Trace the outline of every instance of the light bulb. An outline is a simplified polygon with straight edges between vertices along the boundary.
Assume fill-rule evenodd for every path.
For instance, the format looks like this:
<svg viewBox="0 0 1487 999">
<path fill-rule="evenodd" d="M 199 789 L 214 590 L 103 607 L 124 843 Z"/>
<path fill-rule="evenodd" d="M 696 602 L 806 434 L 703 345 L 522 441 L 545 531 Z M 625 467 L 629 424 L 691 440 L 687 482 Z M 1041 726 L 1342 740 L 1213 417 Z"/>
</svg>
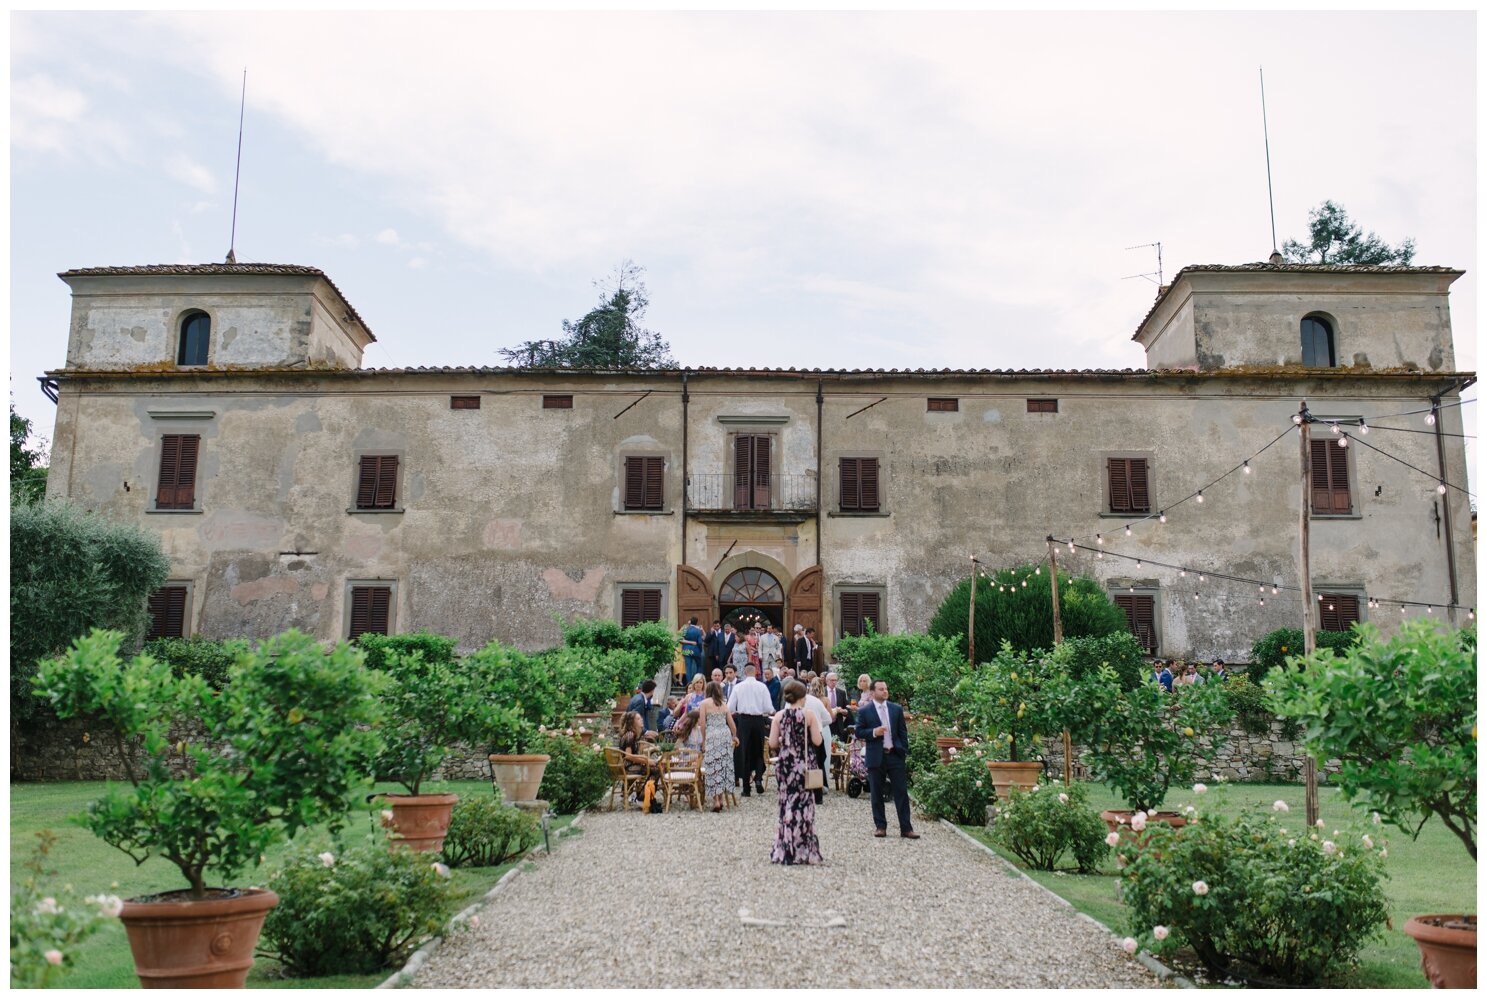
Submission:
<svg viewBox="0 0 1487 999">
<path fill-rule="evenodd" d="M 1200 573 L 1199 578 L 1200 583 L 1206 582 L 1206 576 Z"/>
<path fill-rule="evenodd" d="M 1035 568 L 1035 575 L 1040 575 L 1041 573 L 1041 566 L 1039 566 Z"/>
<path fill-rule="evenodd" d="M 1124 531 L 1126 537 L 1131 537 L 1132 533 L 1130 525 L 1126 525 Z"/>
<path fill-rule="evenodd" d="M 1193 601 L 1197 601 L 1199 596 L 1197 591 L 1195 590 L 1192 595 Z"/>
<path fill-rule="evenodd" d="M 1433 614 L 1433 606 L 1427 606 L 1427 613 Z"/>
<path fill-rule="evenodd" d="M 1446 482 L 1442 481 L 1437 484 L 1437 490 L 1438 494 L 1444 495 L 1447 490 Z"/>
<path fill-rule="evenodd" d="M 1102 535 L 1097 533 L 1096 540 L 1097 538 L 1097 545 L 1103 545 L 1103 539 Z"/>
<path fill-rule="evenodd" d="M 1185 577 L 1186 574 L 1185 569 L 1180 569 L 1179 573 L 1180 577 Z"/>
<path fill-rule="evenodd" d="M 1338 446 L 1342 448 L 1346 448 L 1348 444 L 1348 439 L 1346 435 L 1343 435 L 1338 441 Z"/>
<path fill-rule="evenodd" d="M 1272 594 L 1278 594 L 1278 587 L 1276 586 L 1272 586 Z"/>
<path fill-rule="evenodd" d="M 1136 568 L 1139 569 L 1143 566 L 1142 560 L 1138 559 L 1136 561 Z"/>
<path fill-rule="evenodd" d="M 1022 582 L 1022 587 L 1026 588 L 1027 584 L 1027 579 L 1025 578 Z"/>
<path fill-rule="evenodd" d="M 1133 586 L 1128 586 L 1128 592 L 1133 593 L 1134 593 L 1134 586 L 1132 585 Z"/>
<path fill-rule="evenodd" d="M 1327 607 L 1328 610 L 1331 611 L 1335 610 L 1335 605 L 1332 604 L 1328 604 Z"/>
<path fill-rule="evenodd" d="M 1467 616 L 1469 620 L 1474 620 L 1474 609 L 1470 609 Z"/>
<path fill-rule="evenodd" d="M 1364 419 L 1360 418 L 1358 426 L 1360 434 L 1367 435 L 1369 431 L 1368 425 Z"/>
<path fill-rule="evenodd" d="M 1243 473 L 1247 475 L 1251 474 L 1252 470 L 1247 460 L 1243 462 L 1242 469 Z"/>
<path fill-rule="evenodd" d="M 1340 434 L 1340 424 L 1334 422 L 1331 425 L 1331 429 L 1334 434 Z"/>
<path fill-rule="evenodd" d="M 1200 504 L 1204 502 L 1203 492 L 1199 490 L 1196 495 L 1196 501 Z"/>
<path fill-rule="evenodd" d="M 1426 415 L 1424 421 L 1427 426 L 1433 426 L 1436 422 L 1436 417 L 1433 411 Z"/>
<path fill-rule="evenodd" d="M 1263 596 L 1262 595 L 1259 599 L 1259 603 L 1262 607 L 1264 605 L 1265 601 Z"/>
<path fill-rule="evenodd" d="M 1159 519 L 1160 523 L 1166 524 L 1167 520 L 1164 510 L 1160 512 Z"/>
<path fill-rule="evenodd" d="M 1300 413 L 1298 413 L 1292 416 L 1293 424 L 1299 425 L 1304 421 Z"/>
</svg>

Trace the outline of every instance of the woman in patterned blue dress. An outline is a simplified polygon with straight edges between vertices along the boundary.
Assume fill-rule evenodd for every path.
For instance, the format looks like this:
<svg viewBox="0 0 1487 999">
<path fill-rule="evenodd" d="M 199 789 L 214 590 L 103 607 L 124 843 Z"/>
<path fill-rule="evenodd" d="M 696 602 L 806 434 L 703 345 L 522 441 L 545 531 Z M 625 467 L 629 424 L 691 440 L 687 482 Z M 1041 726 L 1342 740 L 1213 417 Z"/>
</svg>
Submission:
<svg viewBox="0 0 1487 999">
<path fill-rule="evenodd" d="M 797 680 L 790 680 L 782 688 L 783 709 L 773 717 L 768 741 L 770 748 L 778 750 L 776 773 L 779 792 L 779 826 L 770 858 L 773 863 L 794 864 L 819 864 L 822 858 L 814 825 L 815 811 L 814 792 L 805 788 L 805 774 L 815 757 L 810 747 L 822 745 L 823 738 L 817 717 L 802 709 L 807 687 Z"/>
<path fill-rule="evenodd" d="M 734 768 L 733 753 L 738 741 L 734 722 L 726 707 L 720 684 L 714 681 L 705 685 L 705 698 L 690 714 L 697 719 L 693 732 L 701 732 L 702 768 L 704 793 L 713 799 L 713 812 L 722 811 L 723 795 L 734 787 Z"/>
</svg>

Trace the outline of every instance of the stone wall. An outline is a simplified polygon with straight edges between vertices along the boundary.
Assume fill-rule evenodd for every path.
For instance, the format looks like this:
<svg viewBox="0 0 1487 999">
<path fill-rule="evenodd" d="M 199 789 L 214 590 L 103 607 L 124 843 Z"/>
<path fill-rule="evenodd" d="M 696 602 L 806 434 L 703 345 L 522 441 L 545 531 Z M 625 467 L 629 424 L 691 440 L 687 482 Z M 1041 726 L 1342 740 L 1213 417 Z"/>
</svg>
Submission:
<svg viewBox="0 0 1487 999">
<path fill-rule="evenodd" d="M 1300 783 L 1303 779 L 1305 757 L 1299 742 L 1285 738 L 1280 721 L 1272 721 L 1269 733 L 1254 735 L 1235 725 L 1230 728 L 1210 767 L 1200 767 L 1196 779 L 1199 783 L 1220 779 L 1232 782 L 1264 783 L 1268 782 Z M 1045 744 L 1044 757 L 1061 771 L 1063 760 L 1062 741 L 1056 738 Z M 1339 760 L 1330 760 L 1318 766 L 1318 779 L 1321 784 L 1340 770 Z M 1074 748 L 1076 762 L 1086 762 L 1087 752 L 1077 744 Z"/>
</svg>

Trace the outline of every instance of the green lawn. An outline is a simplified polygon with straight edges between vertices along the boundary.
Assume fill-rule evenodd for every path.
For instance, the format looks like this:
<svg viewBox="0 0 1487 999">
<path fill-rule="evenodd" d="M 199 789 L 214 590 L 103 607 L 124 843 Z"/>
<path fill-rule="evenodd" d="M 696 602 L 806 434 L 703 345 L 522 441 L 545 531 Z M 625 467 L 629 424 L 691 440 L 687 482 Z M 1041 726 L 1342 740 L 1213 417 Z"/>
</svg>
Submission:
<svg viewBox="0 0 1487 999">
<path fill-rule="evenodd" d="M 1330 827 L 1356 822 L 1378 837 L 1388 838 L 1387 878 L 1384 883 L 1393 926 L 1361 950 L 1358 968 L 1340 986 L 1391 988 L 1424 988 L 1429 986 L 1419 968 L 1419 952 L 1414 942 L 1401 929 L 1411 915 L 1476 911 L 1476 866 L 1459 840 L 1436 821 L 1429 822 L 1415 842 L 1397 828 L 1369 826 L 1367 813 L 1349 806 L 1335 788 L 1319 788 L 1319 815 Z M 1095 875 L 1026 871 L 1030 876 L 1122 935 L 1127 932 L 1125 906 L 1116 899 L 1115 878 L 1119 875 L 1112 862 L 1107 870 Z M 1275 799 L 1284 799 L 1292 810 L 1279 818 L 1298 831 L 1305 826 L 1303 789 L 1298 785 L 1216 784 L 1199 800 L 1188 790 L 1172 793 L 1163 807 L 1171 809 L 1190 803 L 1232 812 L 1254 804 L 1268 809 Z M 1089 784 L 1091 804 L 1100 809 L 1126 807 L 1110 789 L 1101 784 Z M 966 827 L 975 836 L 992 846 L 985 830 Z M 1010 861 L 1018 863 L 1007 851 L 997 850 Z"/>
<path fill-rule="evenodd" d="M 124 898 L 186 886 L 178 870 L 166 860 L 151 859 L 141 866 L 68 820 L 84 811 L 89 800 L 99 796 L 105 786 L 102 782 L 11 784 L 11 865 L 13 880 L 36 843 L 35 832 L 50 828 L 58 837 L 49 865 L 59 871 L 57 881 L 74 887 L 79 895 L 110 893 Z M 139 988 L 122 923 L 112 921 L 82 944 L 84 951 L 74 969 L 59 984 L 74 988 Z M 384 980 L 392 971 L 368 975 L 297 979 L 279 978 L 277 963 L 260 957 L 248 979 L 249 988 L 369 988 Z M 309 846 L 318 851 L 337 848 L 328 830 L 322 827 L 305 831 L 294 841 L 268 853 L 265 864 L 232 880 L 234 886 L 259 885 L 283 855 Z M 482 896 L 511 866 L 453 871 L 458 896 L 447 915 L 451 916 Z M 421 793 L 455 793 L 465 796 L 490 793 L 490 783 L 483 781 L 426 783 Z M 359 839 L 372 825 L 354 810 L 343 834 L 349 841 Z M 377 791 L 401 791 L 394 784 L 378 785 Z M 571 816 L 554 820 L 554 830 L 567 824 Z"/>
</svg>

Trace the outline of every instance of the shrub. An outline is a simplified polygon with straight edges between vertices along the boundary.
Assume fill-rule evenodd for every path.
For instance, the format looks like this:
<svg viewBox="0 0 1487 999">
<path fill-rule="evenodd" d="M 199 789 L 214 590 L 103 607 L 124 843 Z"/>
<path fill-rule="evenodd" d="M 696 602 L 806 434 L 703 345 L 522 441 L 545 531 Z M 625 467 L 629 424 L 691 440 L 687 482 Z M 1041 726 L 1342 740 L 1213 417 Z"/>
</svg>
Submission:
<svg viewBox="0 0 1487 999">
<path fill-rule="evenodd" d="M 542 657 L 530 656 L 492 640 L 488 645 L 462 660 L 462 668 L 468 675 L 476 696 L 483 697 L 491 711 L 483 720 L 483 728 L 469 737 L 488 742 L 492 753 L 529 753 L 540 740 L 539 728 L 565 722 L 572 714 L 573 694 L 563 688 L 564 678 L 547 667 Z"/>
<path fill-rule="evenodd" d="M 955 694 L 955 689 L 969 670 L 969 665 L 955 649 L 951 639 L 938 639 L 939 647 L 933 650 L 917 649 L 911 653 L 904 669 L 913 697 L 913 711 L 940 720 L 953 728 L 959 723 L 960 703 Z"/>
<path fill-rule="evenodd" d="M 624 650 L 639 654 L 642 658 L 641 676 L 622 688 L 628 694 L 643 678 L 671 668 L 679 643 L 679 636 L 662 622 L 645 622 L 623 629 L 613 620 L 575 620 L 563 626 L 564 645 L 570 648 L 592 648 L 604 651 Z"/>
<path fill-rule="evenodd" d="M 618 692 L 633 690 L 646 675 L 647 661 L 641 653 L 621 648 L 606 650 L 591 646 L 552 649 L 538 657 L 541 665 L 557 679 L 557 691 L 564 695 L 565 708 L 555 713 L 566 716 L 576 712 L 596 712 L 609 710 Z"/>
<path fill-rule="evenodd" d="M 1431 815 L 1437 816 L 1475 858 L 1475 825 L 1477 808 L 1475 631 L 1454 631 L 1424 619 L 1405 622 L 1395 635 L 1385 640 L 1372 625 L 1357 626 L 1358 642 L 1339 657 L 1326 649 L 1271 674 L 1266 683 L 1274 710 L 1303 724 L 1303 743 L 1313 757 L 1342 761 L 1336 780 L 1346 798 L 1355 799 L 1415 837 Z"/>
<path fill-rule="evenodd" d="M 137 648 L 149 622 L 147 603 L 149 595 L 166 581 L 169 565 L 156 534 L 88 512 L 67 502 L 12 505 L 10 546 L 11 584 L 11 689 L 13 722 L 35 719 L 44 705 L 35 696 L 33 681 L 40 660 L 63 653 L 72 641 L 97 628 L 117 630 L 125 647 Z"/>
<path fill-rule="evenodd" d="M 597 648 L 604 651 L 623 648 L 620 635 L 622 630 L 616 621 L 605 619 L 593 620 L 575 619 L 562 627 L 564 646 L 576 648 Z"/>
<path fill-rule="evenodd" d="M 992 780 L 984 765 L 985 757 L 969 746 L 954 752 L 948 764 L 938 764 L 920 771 L 915 782 L 915 796 L 922 811 L 931 818 L 943 818 L 958 824 L 984 826 L 986 822 L 986 809 L 995 796 Z"/>
<path fill-rule="evenodd" d="M 96 714 L 121 736 L 131 788 L 110 787 L 101 799 L 91 802 L 82 824 L 138 862 L 159 855 L 177 866 L 189 884 L 191 899 L 205 898 L 205 870 L 229 879 L 255 863 L 269 846 L 293 837 L 299 829 L 327 821 L 338 827 L 359 773 L 380 742 L 371 728 L 381 720 L 376 693 L 383 677 L 363 669 L 360 655 L 344 642 L 324 653 L 310 636 L 292 630 L 262 643 L 232 665 L 222 692 L 212 693 L 200 676 L 175 677 L 168 665 L 143 654 L 124 664 L 119 659 L 120 633 L 96 631 L 76 641 L 65 659 L 43 662 L 36 683 L 60 717 Z M 199 720 L 205 743 L 172 747 L 167 738 L 168 727 L 180 717 Z M 191 760 L 191 780 L 175 780 L 166 763 L 174 751 L 184 752 Z"/>
<path fill-rule="evenodd" d="M 1075 680 L 1083 680 L 1096 674 L 1101 666 L 1108 666 L 1113 670 L 1122 689 L 1131 690 L 1146 682 L 1149 669 L 1144 658 L 1144 651 L 1135 636 L 1128 631 L 1124 630 L 1110 634 L 1073 637 L 1067 639 L 1054 650 L 1053 662 Z"/>
<path fill-rule="evenodd" d="M 1053 647 L 1052 606 L 1048 577 L 1037 567 L 1030 565 L 998 572 L 990 582 L 983 578 L 978 584 L 976 598 L 976 649 L 979 658 L 995 652 L 1005 640 L 1020 652 Z M 1127 630 L 1127 619 L 1096 580 L 1082 577 L 1071 578 L 1059 573 L 1059 598 L 1063 631 L 1066 638 L 1112 634 Z M 944 599 L 930 623 L 929 634 L 953 639 L 962 657 L 968 656 L 966 633 L 970 603 L 970 578 L 959 582 Z"/>
<path fill-rule="evenodd" d="M 345 849 L 331 864 L 308 852 L 293 858 L 270 878 L 267 887 L 279 895 L 279 904 L 270 911 L 262 929 L 262 951 L 280 961 L 289 973 L 299 976 L 369 973 L 401 964 L 422 939 L 440 931 L 455 895 L 451 880 L 435 871 L 430 854 L 404 850 L 389 850 L 384 842 Z"/>
<path fill-rule="evenodd" d="M 920 710 L 916 700 L 916 657 L 925 657 L 941 663 L 952 653 L 953 645 L 944 640 L 921 634 L 906 634 L 896 635 L 879 633 L 869 624 L 865 633 L 857 636 L 846 636 L 838 640 L 831 651 L 834 661 L 844 668 L 838 673 L 867 674 L 875 681 L 882 680 L 887 683 L 891 699 L 916 711 Z M 847 688 L 856 688 L 852 678 L 848 678 Z"/>
<path fill-rule="evenodd" d="M 1347 965 L 1388 916 L 1387 902 L 1381 887 L 1382 861 L 1360 836 L 1338 831 L 1289 831 L 1273 816 L 1248 811 L 1233 818 L 1195 813 L 1180 831 L 1158 822 L 1147 825 L 1145 846 L 1129 849 L 1120 882 L 1132 934 L 1158 952 L 1187 944 L 1213 973 L 1225 972 L 1234 958 L 1250 963 L 1263 974 L 1294 984 L 1311 984 Z M 1161 925 L 1171 933 L 1165 941 L 1155 941 L 1152 930 Z"/>
<path fill-rule="evenodd" d="M 354 641 L 362 652 L 367 669 L 386 670 L 397 660 L 418 652 L 425 663 L 453 663 L 456 659 L 455 653 L 456 643 L 454 639 L 426 632 L 392 635 L 365 632 Z"/>
<path fill-rule="evenodd" d="M 907 722 L 909 737 L 906 760 L 906 773 L 908 784 L 913 787 L 923 776 L 934 772 L 940 765 L 940 754 L 935 740 L 941 735 L 941 727 L 934 721 L 916 718 Z"/>
<path fill-rule="evenodd" d="M 1170 787 L 1191 782 L 1200 764 L 1210 761 L 1226 739 L 1225 729 L 1233 715 L 1224 682 L 1177 686 L 1171 694 L 1157 683 L 1144 683 L 1131 690 L 1123 689 L 1113 669 L 1105 667 L 1086 679 L 1046 685 L 1044 695 L 1056 702 L 1050 709 L 1070 731 L 1074 742 L 1088 746 L 1087 760 L 1094 778 L 1111 784 L 1133 809 L 1154 810 L 1163 802 Z"/>
<path fill-rule="evenodd" d="M 1272 669 L 1284 665 L 1289 657 L 1298 657 L 1304 655 L 1304 633 L 1299 629 L 1284 628 L 1273 631 L 1260 638 L 1252 645 L 1250 662 L 1245 673 L 1253 683 L 1259 685 Z M 1317 649 L 1328 649 L 1341 653 L 1357 642 L 1357 633 L 1350 631 L 1317 631 L 1316 644 Z"/>
<path fill-rule="evenodd" d="M 1265 691 L 1244 675 L 1236 675 L 1224 682 L 1229 699 L 1241 729 L 1252 735 L 1267 735 L 1275 715 L 1268 709 Z"/>
<path fill-rule="evenodd" d="M 1068 786 L 1044 783 L 1028 791 L 1012 788 L 1007 804 L 999 810 L 990 834 L 994 842 L 1012 853 L 1029 866 L 1039 870 L 1052 871 L 1064 853 L 1071 853 L 1080 873 L 1094 873 L 1110 851 L 1105 840 L 1107 829 L 1097 812 L 1089 806 L 1087 787 L 1078 783 Z"/>
<path fill-rule="evenodd" d="M 493 789 L 495 794 L 461 799 L 454 807 L 442 851 L 446 863 L 452 867 L 485 867 L 496 866 L 523 853 L 541 837 L 538 819 L 529 813 L 505 804 L 498 789 Z"/>
<path fill-rule="evenodd" d="M 31 857 L 22 865 L 27 873 L 13 883 L 10 913 L 11 988 L 44 988 L 56 983 L 59 976 L 75 965 L 78 945 L 102 926 L 105 919 L 115 916 L 122 903 L 116 896 L 90 897 L 84 902 L 71 897 L 70 886 L 61 891 L 48 887 L 59 871 L 49 866 L 49 855 L 58 838 L 49 830 L 42 830 Z"/>
<path fill-rule="evenodd" d="M 153 658 L 169 663 L 176 677 L 195 675 L 202 678 L 211 689 L 220 690 L 224 686 L 232 664 L 241 656 L 251 653 L 251 643 L 241 639 L 215 640 L 198 637 L 186 638 L 160 638 L 147 642 L 142 651 Z"/>
<path fill-rule="evenodd" d="M 551 757 L 544 774 L 538 797 L 547 801 L 556 813 L 574 813 L 598 800 L 610 789 L 611 782 L 600 744 L 596 742 L 591 748 L 565 736 L 549 736 L 537 750 Z"/>
</svg>

